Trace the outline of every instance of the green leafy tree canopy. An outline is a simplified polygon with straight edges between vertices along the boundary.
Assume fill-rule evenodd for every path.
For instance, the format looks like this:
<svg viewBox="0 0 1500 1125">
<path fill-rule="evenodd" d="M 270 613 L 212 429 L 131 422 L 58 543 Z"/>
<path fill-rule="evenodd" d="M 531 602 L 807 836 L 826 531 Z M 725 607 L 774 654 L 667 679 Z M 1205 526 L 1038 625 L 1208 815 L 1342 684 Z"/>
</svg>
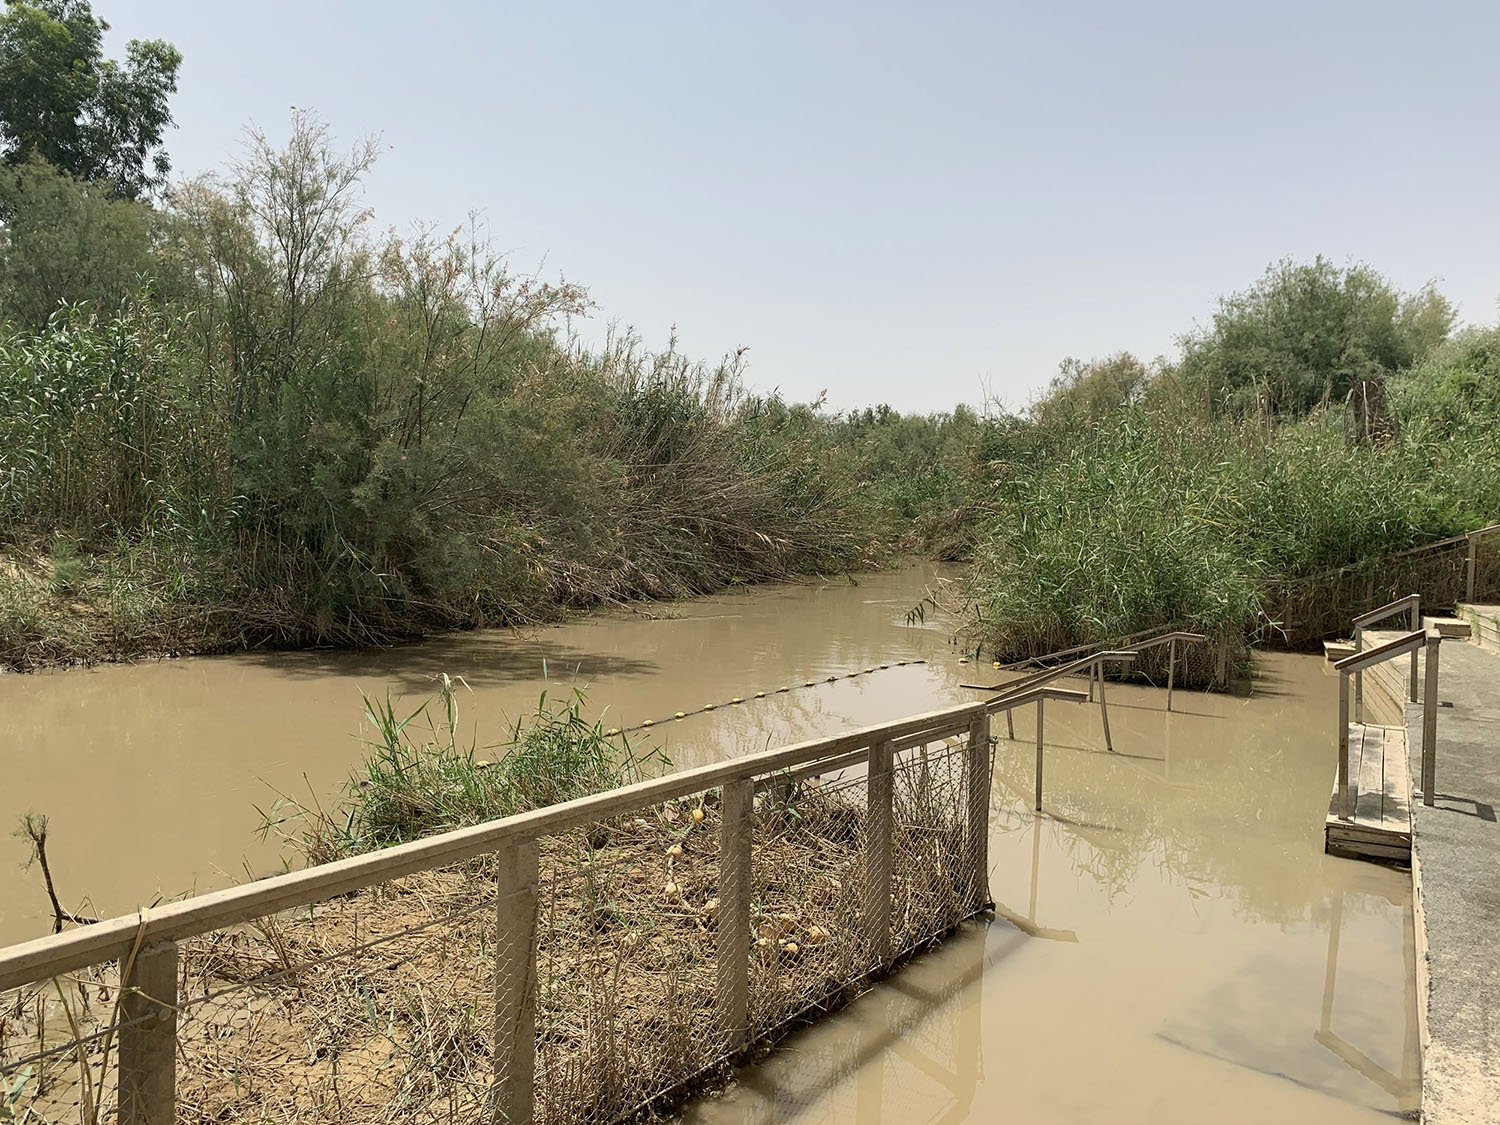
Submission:
<svg viewBox="0 0 1500 1125">
<path fill-rule="evenodd" d="M 104 58 L 102 38 L 109 25 L 94 15 L 88 0 L 8 0 L 0 19 L 0 159 L 11 165 L 39 157 L 79 179 L 108 183 L 115 194 L 135 200 L 161 189 L 170 168 L 162 138 L 172 119 L 167 99 L 175 92 L 182 56 L 176 48 L 163 40 L 130 40 L 124 61 Z"/>
<path fill-rule="evenodd" d="M 1341 401 L 1359 380 L 1380 378 L 1411 365 L 1448 336 L 1456 316 L 1452 305 L 1430 286 L 1413 295 L 1402 294 L 1377 272 L 1361 264 L 1341 268 L 1321 256 L 1306 265 L 1285 260 L 1269 268 L 1257 285 L 1223 299 L 1209 327 L 1183 337 L 1180 373 L 1186 383 L 1209 395 L 1215 403 L 1238 409 L 1260 409 L 1275 414 L 1301 414 L 1322 402 Z"/>
</svg>

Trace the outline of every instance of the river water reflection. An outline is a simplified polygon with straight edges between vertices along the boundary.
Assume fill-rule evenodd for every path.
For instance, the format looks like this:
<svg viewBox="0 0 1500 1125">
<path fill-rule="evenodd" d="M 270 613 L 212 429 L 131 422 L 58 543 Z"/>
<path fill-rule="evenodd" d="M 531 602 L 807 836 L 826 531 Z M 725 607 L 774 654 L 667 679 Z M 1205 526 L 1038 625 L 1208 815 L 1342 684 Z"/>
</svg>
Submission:
<svg viewBox="0 0 1500 1125">
<path fill-rule="evenodd" d="M 459 691 L 460 729 L 480 745 L 497 742 L 514 719 L 534 709 L 543 690 L 563 696 L 574 686 L 587 688 L 589 709 L 620 728 L 743 696 L 748 702 L 653 728 L 649 737 L 679 766 L 695 765 L 801 738 L 898 717 L 974 696 L 958 688 L 961 667 L 941 630 L 906 625 L 905 614 L 945 572 L 924 566 L 824 584 L 785 584 L 734 590 L 685 603 L 607 614 L 524 632 L 491 630 L 445 636 L 419 644 L 372 651 L 261 652 L 0 678 L 0 944 L 50 933 L 51 916 L 38 874 L 20 869 L 27 850 L 9 831 L 27 808 L 50 816 L 49 857 L 68 906 L 86 895 L 99 915 L 126 912 L 153 899 L 213 888 L 280 868 L 281 851 L 256 839 L 257 806 L 268 807 L 279 792 L 326 802 L 336 795 L 371 731 L 362 719 L 361 693 L 412 707 L 435 692 L 438 673 L 463 677 L 473 692 Z M 869 667 L 877 672 L 826 685 L 825 678 Z M 753 693 L 789 684 L 796 690 L 762 700 Z M 931 661 L 879 671 L 880 663 Z"/>
<path fill-rule="evenodd" d="M 1321 835 L 1333 765 L 1334 685 L 1316 657 L 1262 654 L 1249 696 L 1178 695 L 1179 713 L 1163 713 L 1164 692 L 1112 686 L 1109 711 L 1117 754 L 1105 754 L 1096 708 L 1049 706 L 1044 816 L 1030 813 L 1035 738 L 1030 711 L 1017 717 L 1016 741 L 1000 740 L 992 805 L 991 883 L 999 915 L 914 962 L 831 1020 L 798 1033 L 722 1097 L 691 1106 L 684 1119 L 693 1123 L 1046 1121 L 1050 1122 L 1377 1121 L 1419 1105 L 1409 876 L 1323 855 Z"/>
<path fill-rule="evenodd" d="M 1015 741 L 999 741 L 992 799 L 991 884 L 1000 914 L 914 962 L 836 1017 L 798 1034 L 724 1095 L 689 1108 L 689 1122 L 1154 1121 L 1377 1120 L 1417 1105 L 1409 879 L 1403 874 L 1323 856 L 1321 834 L 1334 760 L 1335 684 L 1318 658 L 1264 654 L 1248 695 L 1177 694 L 1177 712 L 1166 716 L 1160 690 L 1111 686 L 1111 725 L 1118 754 L 1104 753 L 1097 708 L 1057 704 L 1048 707 L 1045 816 L 1031 814 L 1032 713 L 1017 715 Z M 992 672 L 960 663 L 941 628 L 907 626 L 904 615 L 943 574 L 926 566 L 827 586 L 761 586 L 638 614 L 620 612 L 526 633 L 476 632 L 380 652 L 256 653 L 0 679 L 0 826 L 30 807 L 51 816 L 53 866 L 68 901 L 87 894 L 100 914 L 278 869 L 282 854 L 255 839 L 256 809 L 280 791 L 332 799 L 361 751 L 361 692 L 413 704 L 433 693 L 437 673 L 465 677 L 460 726 L 484 745 L 548 691 L 587 685 L 590 708 L 621 727 L 741 696 L 747 702 L 653 727 L 649 736 L 681 767 L 976 698 L 958 685 Z M 0 833 L 0 943 L 49 931 L 46 899 L 20 842 Z M 795 688 L 759 701 L 755 691 Z"/>
</svg>

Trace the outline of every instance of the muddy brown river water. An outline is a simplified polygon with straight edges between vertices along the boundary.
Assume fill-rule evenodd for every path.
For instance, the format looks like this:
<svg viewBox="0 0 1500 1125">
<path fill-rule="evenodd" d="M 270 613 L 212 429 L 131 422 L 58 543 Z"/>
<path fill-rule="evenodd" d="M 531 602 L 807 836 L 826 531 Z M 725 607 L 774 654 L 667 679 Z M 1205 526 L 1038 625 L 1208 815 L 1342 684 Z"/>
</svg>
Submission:
<svg viewBox="0 0 1500 1125">
<path fill-rule="evenodd" d="M 1248 693 L 1218 696 L 1179 692 L 1171 716 L 1155 688 L 1111 686 L 1111 721 L 1117 754 L 1104 754 L 1097 709 L 1054 704 L 1048 710 L 1045 814 L 1029 812 L 1033 752 L 1030 711 L 1017 715 L 1017 742 L 999 741 L 992 806 L 991 881 L 998 918 L 974 925 L 742 1074 L 735 1088 L 685 1111 L 689 1123 L 1048 1121 L 1373 1121 L 1412 1111 L 1418 1099 L 1409 877 L 1322 854 L 1321 837 L 1334 756 L 1335 685 L 1319 658 L 1264 653 Z M 748 702 L 652 727 L 650 736 L 681 767 L 975 698 L 958 686 L 991 671 L 960 663 L 941 626 L 908 627 L 904 615 L 942 575 L 927 566 L 831 585 L 757 587 L 636 614 L 610 614 L 528 633 L 474 632 L 382 652 L 259 653 L 0 678 L 0 825 L 31 808 L 50 815 L 52 864 L 64 897 L 105 913 L 279 869 L 281 853 L 256 839 L 257 812 L 281 791 L 329 800 L 358 758 L 364 725 L 359 692 L 414 703 L 434 693 L 436 675 L 464 676 L 460 726 L 485 745 L 541 693 L 583 684 L 607 725 L 627 726 L 740 696 Z M 0 834 L 0 944 L 49 931 L 46 899 L 20 842 Z M 903 660 L 923 662 L 806 688 L 806 681 Z M 786 684 L 796 689 L 762 701 L 753 694 Z"/>
</svg>

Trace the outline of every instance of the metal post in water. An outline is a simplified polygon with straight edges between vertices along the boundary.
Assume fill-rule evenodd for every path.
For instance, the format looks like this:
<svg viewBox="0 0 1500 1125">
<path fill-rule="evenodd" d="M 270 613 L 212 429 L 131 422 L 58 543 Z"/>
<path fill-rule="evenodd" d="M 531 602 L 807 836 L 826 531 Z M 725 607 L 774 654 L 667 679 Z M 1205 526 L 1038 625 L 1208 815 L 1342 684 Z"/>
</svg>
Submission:
<svg viewBox="0 0 1500 1125">
<path fill-rule="evenodd" d="M 1096 665 L 1098 669 L 1098 694 L 1106 746 L 1107 750 L 1112 752 L 1113 748 L 1108 716 L 1102 662 Z"/>
<path fill-rule="evenodd" d="M 1042 809 L 1044 736 L 1043 737 L 1044 714 L 1044 696 L 1038 696 L 1036 703 L 1036 752 L 1035 775 L 1035 811 L 1039 813 Z"/>
<path fill-rule="evenodd" d="M 1176 638 L 1169 643 L 1169 662 L 1166 705 L 1166 709 L 1169 713 L 1172 708 L 1172 699 L 1174 683 L 1175 670 Z"/>
<path fill-rule="evenodd" d="M 977 910 L 993 905 L 988 883 L 988 857 L 989 803 L 991 787 L 990 721 L 988 711 L 982 711 L 971 720 L 968 736 L 968 860 L 971 866 L 970 907 Z"/>
</svg>

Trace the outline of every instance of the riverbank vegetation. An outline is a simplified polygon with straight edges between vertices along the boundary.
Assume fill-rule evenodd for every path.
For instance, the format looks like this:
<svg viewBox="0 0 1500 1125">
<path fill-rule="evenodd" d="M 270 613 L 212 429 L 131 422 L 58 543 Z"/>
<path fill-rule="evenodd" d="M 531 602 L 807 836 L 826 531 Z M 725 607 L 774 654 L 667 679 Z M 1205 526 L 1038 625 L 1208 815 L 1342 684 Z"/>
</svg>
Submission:
<svg viewBox="0 0 1500 1125">
<path fill-rule="evenodd" d="M 1500 521 L 1500 329 L 1472 329 L 1452 336 L 1453 311 L 1434 289 L 1404 295 L 1363 266 L 1340 267 L 1321 259 L 1309 264 L 1281 263 L 1248 291 L 1225 299 L 1211 325 L 1183 338 L 1181 362 L 1145 364 L 1126 354 L 1089 364 L 1067 362 L 1047 393 L 1022 414 L 988 426 L 966 481 L 971 517 L 981 528 L 969 556 L 965 606 L 970 636 L 1001 656 L 1025 656 L 1171 624 L 1231 639 L 1277 643 L 1285 628 L 1278 591 L 1291 581 L 1345 566 L 1370 574 L 1393 552 Z"/>
<path fill-rule="evenodd" d="M 872 566 L 883 525 L 856 485 L 855 451 L 816 410 L 745 389 L 742 353 L 704 364 L 621 333 L 590 349 L 568 336 L 567 323 L 592 307 L 579 285 L 515 273 L 477 221 L 455 233 L 376 234 L 357 192 L 376 152 L 370 143 L 340 152 L 319 122 L 301 114 L 285 148 L 257 136 L 231 175 L 183 184 L 155 210 L 33 161 L 5 177 L 6 242 L 0 257 L 0 477 L 0 659 L 16 667 L 117 655 L 244 646 L 379 643 L 439 628 L 536 621 L 576 607 L 701 593 L 727 584 Z"/>
<path fill-rule="evenodd" d="M 535 622 L 578 609 L 702 593 L 733 583 L 859 570 L 910 550 L 969 564 L 961 611 L 970 643 L 1013 658 L 1171 624 L 1242 642 L 1277 639 L 1285 623 L 1276 586 L 1335 567 L 1372 568 L 1393 551 L 1500 520 L 1500 329 L 1454 331 L 1454 310 L 1434 288 L 1403 294 L 1368 266 L 1281 262 L 1180 340 L 1180 359 L 1067 361 L 1046 392 L 1024 409 L 904 416 L 884 406 L 837 414 L 749 389 L 743 349 L 708 363 L 620 332 L 584 347 L 573 328 L 595 309 L 581 285 L 525 272 L 496 250 L 481 219 L 454 230 L 380 231 L 361 193 L 380 146 L 370 139 L 342 148 L 314 114 L 296 111 L 285 145 L 250 130 L 241 160 L 222 173 L 170 184 L 163 138 L 181 56 L 166 42 L 130 43 L 124 63 L 102 58 L 102 27 L 88 6 L 26 0 L 0 14 L 0 60 L 14 77 L 0 103 L 0 664 L 9 668 L 235 647 L 381 644 L 439 629 Z"/>
</svg>

